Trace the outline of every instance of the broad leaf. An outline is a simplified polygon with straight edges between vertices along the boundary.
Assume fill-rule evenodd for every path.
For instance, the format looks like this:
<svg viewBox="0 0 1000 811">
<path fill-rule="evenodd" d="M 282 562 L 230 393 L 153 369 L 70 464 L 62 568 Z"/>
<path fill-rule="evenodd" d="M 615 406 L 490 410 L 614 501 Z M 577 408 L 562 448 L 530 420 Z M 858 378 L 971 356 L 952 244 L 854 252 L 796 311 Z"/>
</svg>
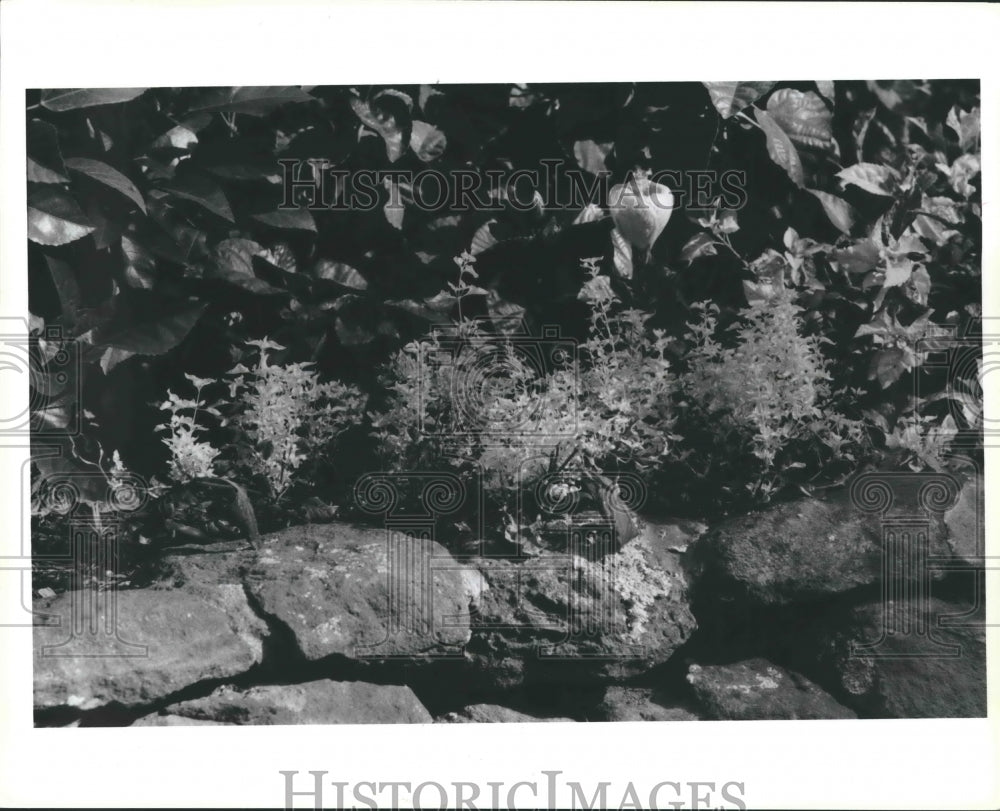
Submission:
<svg viewBox="0 0 1000 811">
<path fill-rule="evenodd" d="M 116 366 L 134 356 L 136 353 L 124 349 L 113 347 L 108 347 L 100 357 L 99 364 L 105 375 L 109 374 Z"/>
<path fill-rule="evenodd" d="M 402 229 L 405 212 L 405 208 L 401 201 L 401 194 L 398 182 L 387 183 L 389 190 L 389 198 L 384 205 L 383 209 L 386 218 L 390 225 L 397 229 Z"/>
<path fill-rule="evenodd" d="M 437 128 L 423 121 L 413 120 L 410 141 L 410 148 L 423 163 L 430 163 L 438 159 L 444 153 L 447 146 L 447 140 L 444 134 Z"/>
<path fill-rule="evenodd" d="M 804 187 L 804 169 L 800 157 L 794 144 L 787 133 L 767 112 L 757 109 L 755 113 L 758 122 L 765 133 L 767 150 L 770 157 L 775 164 L 784 169 L 793 183 L 800 187 Z"/>
<path fill-rule="evenodd" d="M 476 256 L 496 245 L 499 242 L 492 232 L 491 226 L 496 223 L 496 220 L 491 220 L 479 227 L 473 237 L 469 251 L 471 255 Z"/>
<path fill-rule="evenodd" d="M 893 257 L 887 263 L 883 287 L 887 288 L 904 285 L 910 280 L 915 264 L 912 260 L 907 259 L 904 257 Z"/>
<path fill-rule="evenodd" d="M 384 139 L 387 156 L 390 162 L 394 162 L 401 157 L 405 148 L 404 139 L 404 127 L 407 122 L 400 123 L 388 105 L 378 103 L 386 94 L 379 94 L 370 104 L 356 97 L 352 97 L 350 101 L 352 109 L 363 124 L 378 133 Z"/>
<path fill-rule="evenodd" d="M 284 104 L 309 102 L 316 99 L 297 86 L 235 86 L 237 87 L 214 88 L 198 98 L 189 108 L 189 112 L 216 112 L 239 113 L 255 116 L 265 116 Z"/>
<path fill-rule="evenodd" d="M 871 380 L 877 379 L 883 389 L 895 383 L 902 375 L 912 367 L 912 354 L 901 347 L 894 347 L 879 350 L 872 359 L 868 377 Z"/>
<path fill-rule="evenodd" d="M 591 203 L 584 206 L 574 219 L 572 225 L 584 224 L 598 221 L 604 217 L 605 213 L 601 207 L 595 204 Z"/>
<path fill-rule="evenodd" d="M 829 193 L 811 189 L 805 189 L 821 203 L 825 212 L 833 225 L 845 235 L 850 233 L 856 221 L 856 212 L 852 206 L 843 199 Z"/>
<path fill-rule="evenodd" d="M 182 125 L 176 125 L 165 133 L 154 140 L 150 146 L 153 149 L 172 149 L 185 151 L 189 150 L 198 143 L 198 137 L 195 131 Z"/>
<path fill-rule="evenodd" d="M 202 303 L 184 308 L 178 311 L 151 321 L 147 320 L 119 328 L 112 334 L 101 341 L 104 345 L 143 355 L 161 355 L 171 350 L 185 338 L 205 311 L 207 304 Z"/>
<path fill-rule="evenodd" d="M 251 215 L 254 219 L 273 227 L 292 230 L 301 230 L 317 232 L 315 221 L 308 209 L 300 208 L 278 210 L 273 212 Z"/>
<path fill-rule="evenodd" d="M 835 251 L 833 257 L 839 268 L 853 274 L 866 273 L 874 269 L 879 264 L 880 254 L 876 245 L 869 239 L 865 239 L 848 248 Z"/>
<path fill-rule="evenodd" d="M 955 132 L 959 140 L 959 147 L 964 151 L 968 150 L 978 142 L 980 135 L 980 110 L 978 106 L 968 113 L 955 106 L 949 111 L 946 121 L 947 126 Z"/>
<path fill-rule="evenodd" d="M 86 88 L 82 89 L 53 89 L 41 91 L 41 105 L 50 110 L 58 112 L 100 105 L 125 102 L 137 98 L 149 88 Z"/>
<path fill-rule="evenodd" d="M 575 142 L 573 149 L 577 164 L 586 171 L 596 175 L 605 174 L 608 170 L 605 164 L 605 160 L 614 146 L 614 142 L 600 143 L 588 139 Z"/>
<path fill-rule="evenodd" d="M 955 203 L 951 198 L 941 196 L 931 197 L 924 195 L 920 205 L 920 212 L 913 222 L 913 229 L 921 236 L 936 245 L 941 245 L 960 232 L 951 226 L 960 224 L 962 220 Z"/>
<path fill-rule="evenodd" d="M 687 243 L 682 247 L 680 260 L 689 264 L 699 257 L 706 256 L 716 255 L 717 253 L 714 236 L 708 232 L 699 232 L 689 239 Z"/>
<path fill-rule="evenodd" d="M 181 178 L 178 178 L 164 186 L 165 190 L 178 197 L 192 201 L 209 211 L 231 222 L 235 221 L 228 200 L 223 192 L 215 183 L 205 176 L 190 173 Z"/>
<path fill-rule="evenodd" d="M 713 104 L 723 118 L 729 118 L 747 107 L 770 90 L 776 82 L 737 82 L 703 82 L 709 93 Z"/>
<path fill-rule="evenodd" d="M 368 286 L 367 282 L 361 274 L 351 265 L 326 259 L 322 259 L 317 262 L 313 272 L 317 278 L 333 282 L 352 290 L 365 291 Z"/>
<path fill-rule="evenodd" d="M 830 152 L 837 152 L 837 146 L 832 133 L 832 113 L 819 95 L 811 92 L 802 92 L 789 88 L 784 88 L 777 91 L 768 98 L 767 111 L 774 120 L 796 145 L 818 149 Z"/>
<path fill-rule="evenodd" d="M 625 279 L 632 279 L 633 273 L 632 247 L 628 241 L 615 226 L 611 231 L 611 239 L 613 247 L 613 264 L 618 275 Z"/>
<path fill-rule="evenodd" d="M 60 187 L 46 185 L 36 187 L 29 192 L 27 221 L 29 239 L 43 245 L 54 246 L 66 244 L 84 237 L 94 231 L 94 227 L 86 217 L 75 200 Z"/>
<path fill-rule="evenodd" d="M 110 166 L 100 161 L 84 158 L 70 158 L 65 161 L 67 168 L 85 175 L 117 191 L 135 203 L 143 213 L 147 213 L 144 199 L 136 186 L 122 173 Z"/>
<path fill-rule="evenodd" d="M 821 95 L 832 103 L 835 101 L 835 85 L 833 81 L 825 80 L 814 80 L 818 91 Z"/>
<path fill-rule="evenodd" d="M 39 183 L 67 183 L 69 180 L 58 143 L 58 132 L 54 126 L 44 121 L 34 120 L 27 125 L 27 181 Z"/>
<path fill-rule="evenodd" d="M 216 247 L 215 252 L 216 269 L 210 274 L 214 277 L 222 279 L 252 293 L 259 294 L 273 294 L 283 292 L 256 276 L 253 266 L 253 257 L 263 251 L 262 247 L 253 240 L 235 238 L 221 241 Z"/>
<path fill-rule="evenodd" d="M 892 196 L 893 192 L 891 188 L 893 182 L 898 176 L 892 168 L 884 165 L 868 163 L 859 163 L 844 169 L 837 173 L 837 177 L 841 179 L 844 184 L 852 184 L 869 193 L 879 196 Z"/>
</svg>

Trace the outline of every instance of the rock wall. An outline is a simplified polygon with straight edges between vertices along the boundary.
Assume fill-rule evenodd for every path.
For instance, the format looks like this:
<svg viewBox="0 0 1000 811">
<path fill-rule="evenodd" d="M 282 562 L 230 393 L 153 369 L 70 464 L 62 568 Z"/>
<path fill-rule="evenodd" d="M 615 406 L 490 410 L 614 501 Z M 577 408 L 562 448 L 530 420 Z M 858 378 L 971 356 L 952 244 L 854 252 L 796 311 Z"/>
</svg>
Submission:
<svg viewBox="0 0 1000 811">
<path fill-rule="evenodd" d="M 974 565 L 981 527 L 982 482 L 972 479 L 916 522 L 912 498 L 897 499 L 894 510 L 872 511 L 847 490 L 781 505 L 706 527 L 684 522 L 643 523 L 641 533 L 614 555 L 592 556 L 547 551 L 525 558 L 454 557 L 440 544 L 349 523 L 298 526 L 263 537 L 258 548 L 235 544 L 192 547 L 164 556 L 159 579 L 149 588 L 108 592 L 71 592 L 36 602 L 34 678 L 37 725 L 119 725 L 603 721 L 663 721 L 889 717 L 976 717 L 985 715 L 985 649 L 982 596 Z M 894 548 L 924 550 L 916 568 Z"/>
</svg>

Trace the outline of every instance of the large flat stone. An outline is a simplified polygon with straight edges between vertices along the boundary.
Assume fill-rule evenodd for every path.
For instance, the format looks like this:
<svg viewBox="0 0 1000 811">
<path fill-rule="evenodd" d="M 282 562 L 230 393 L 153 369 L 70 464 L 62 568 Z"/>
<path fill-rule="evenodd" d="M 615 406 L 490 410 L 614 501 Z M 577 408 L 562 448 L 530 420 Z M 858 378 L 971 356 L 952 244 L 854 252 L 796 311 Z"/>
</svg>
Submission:
<svg viewBox="0 0 1000 811">
<path fill-rule="evenodd" d="M 409 687 L 398 685 L 379 685 L 362 682 L 345 682 L 329 680 L 319 680 L 299 684 L 258 686 L 243 690 L 227 686 L 220 687 L 209 696 L 182 702 L 166 708 L 167 717 L 175 717 L 193 722 L 250 725 L 265 725 L 397 723 L 427 723 L 433 720 Z"/>
<path fill-rule="evenodd" d="M 353 659 L 414 658 L 459 655 L 470 638 L 469 603 L 479 582 L 473 572 L 457 564 L 444 547 L 432 541 L 394 535 L 391 541 L 385 530 L 341 523 L 295 527 L 264 537 L 255 561 L 246 576 L 245 583 L 262 611 L 288 626 L 305 658 L 311 662 L 335 654 Z"/>
<path fill-rule="evenodd" d="M 73 707 L 86 711 L 112 703 L 143 706 L 200 681 L 233 677 L 261 662 L 263 640 L 268 628 L 251 610 L 240 585 L 223 585 L 196 589 L 122 590 L 102 594 L 92 591 L 67 592 L 52 599 L 36 601 L 35 611 L 61 618 L 61 626 L 37 625 L 34 630 L 34 700 L 36 708 Z"/>
</svg>

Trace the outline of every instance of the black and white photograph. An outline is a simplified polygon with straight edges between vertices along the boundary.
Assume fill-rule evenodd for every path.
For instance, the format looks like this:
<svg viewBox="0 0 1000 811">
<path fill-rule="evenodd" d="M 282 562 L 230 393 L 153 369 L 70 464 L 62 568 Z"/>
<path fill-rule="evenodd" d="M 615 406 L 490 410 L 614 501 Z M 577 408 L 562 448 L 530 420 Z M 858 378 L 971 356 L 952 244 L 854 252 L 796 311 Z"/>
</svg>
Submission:
<svg viewBox="0 0 1000 811">
<path fill-rule="evenodd" d="M 370 729 L 374 741 L 433 724 L 428 749 L 471 726 L 508 744 L 559 728 L 567 749 L 626 730 L 647 742 L 765 729 L 776 739 L 814 721 L 847 737 L 923 723 L 988 723 L 987 651 L 996 645 L 987 508 L 992 422 L 984 406 L 987 374 L 1000 356 L 1000 325 L 983 286 L 990 255 L 984 141 L 995 137 L 996 83 L 931 61 L 921 79 L 891 65 L 860 78 L 846 61 L 745 70 L 746 80 L 638 72 L 639 79 L 537 80 L 512 64 L 507 82 L 439 75 L 374 52 L 376 81 L 296 84 L 185 82 L 41 83 L 4 88 L 5 138 L 16 92 L 20 151 L 4 146 L 4 168 L 21 164 L 19 230 L 4 223 L 4 283 L 18 287 L 26 308 L 2 308 L 4 390 L 21 387 L 0 421 L 0 440 L 17 455 L 4 583 L 16 610 L 2 630 L 30 645 L 30 695 L 17 700 L 28 728 L 80 747 L 95 733 L 168 746 L 176 733 L 248 743 L 261 727 L 312 728 L 345 746 L 338 730 Z M 396 782 L 391 766 L 350 778 L 291 754 L 271 771 L 269 805 L 291 807 L 761 808 L 745 769 L 704 781 L 696 770 L 645 783 L 623 765 L 616 783 L 531 762 L 520 782 Z M 528 3 L 508 6 L 529 27 Z"/>
</svg>

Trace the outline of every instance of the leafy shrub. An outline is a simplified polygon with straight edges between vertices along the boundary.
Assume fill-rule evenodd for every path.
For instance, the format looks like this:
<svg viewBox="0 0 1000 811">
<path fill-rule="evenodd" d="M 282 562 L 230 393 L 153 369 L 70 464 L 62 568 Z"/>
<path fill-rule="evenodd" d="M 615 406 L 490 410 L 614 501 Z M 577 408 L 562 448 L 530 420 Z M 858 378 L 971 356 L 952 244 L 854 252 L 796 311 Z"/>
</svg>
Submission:
<svg viewBox="0 0 1000 811">
<path fill-rule="evenodd" d="M 198 378 L 192 375 L 184 375 L 196 387 L 194 399 L 182 398 L 168 388 L 167 399 L 160 405 L 161 409 L 170 412 L 168 421 L 157 426 L 157 430 L 169 434 L 161 440 L 170 451 L 169 465 L 169 478 L 178 483 L 184 483 L 197 478 L 207 478 L 213 475 L 213 464 L 221 452 L 199 436 L 206 433 L 207 427 L 198 421 L 199 411 L 221 418 L 219 410 L 202 398 L 202 389 L 213 381 Z"/>
<path fill-rule="evenodd" d="M 830 377 L 820 350 L 821 338 L 801 334 L 801 310 L 780 287 L 773 298 L 758 300 L 740 312 L 740 319 L 719 336 L 718 305 L 703 302 L 694 309 L 701 317 L 690 324 L 688 370 L 682 378 L 685 428 L 711 439 L 707 446 L 687 446 L 687 462 L 693 469 L 717 467 L 727 472 L 723 479 L 742 478 L 753 496 L 766 499 L 776 490 L 787 472 L 806 468 L 815 474 L 818 466 L 834 460 L 855 461 L 855 451 L 864 444 L 863 426 L 839 414 L 830 389 Z"/>
<path fill-rule="evenodd" d="M 221 382 L 185 375 L 196 387 L 195 399 L 182 399 L 170 391 L 161 408 L 170 412 L 170 420 L 158 427 L 169 434 L 162 440 L 171 451 L 170 476 L 178 483 L 219 474 L 221 467 L 235 479 L 246 481 L 258 478 L 265 482 L 272 498 L 279 502 L 294 481 L 301 477 L 301 469 L 308 460 L 316 464 L 333 452 L 337 438 L 354 423 L 364 404 L 364 399 L 356 388 L 334 381 L 320 382 L 317 373 L 309 369 L 310 363 L 271 364 L 267 352 L 286 348 L 266 339 L 246 341 L 249 355 L 256 350 L 257 360 L 250 368 L 240 363 L 229 372 L 228 398 L 210 402 L 203 398 L 202 391 L 209 386 L 219 386 Z M 198 421 L 199 414 L 211 416 L 220 428 L 229 427 L 234 434 L 227 459 L 219 459 L 221 451 L 199 436 L 207 433 L 207 427 Z"/>
<path fill-rule="evenodd" d="M 676 385 L 666 357 L 667 340 L 662 331 L 649 331 L 643 325 L 649 314 L 633 309 L 615 310 L 616 298 L 594 262 L 588 263 L 589 278 L 579 294 L 591 307 L 590 334 L 580 347 L 579 363 L 536 364 L 507 336 L 487 333 L 479 323 L 467 320 L 407 346 L 391 360 L 385 382 L 391 393 L 387 408 L 370 416 L 384 463 L 391 470 L 420 470 L 452 467 L 481 473 L 488 498 L 509 508 L 519 490 L 529 490 L 544 474 L 560 471 L 560 487 L 579 488 L 574 473 L 654 468 L 668 458 L 674 441 L 671 397 Z M 538 340 L 536 348 L 545 351 L 545 340 Z M 450 362 L 433 362 L 444 353 Z"/>
</svg>

